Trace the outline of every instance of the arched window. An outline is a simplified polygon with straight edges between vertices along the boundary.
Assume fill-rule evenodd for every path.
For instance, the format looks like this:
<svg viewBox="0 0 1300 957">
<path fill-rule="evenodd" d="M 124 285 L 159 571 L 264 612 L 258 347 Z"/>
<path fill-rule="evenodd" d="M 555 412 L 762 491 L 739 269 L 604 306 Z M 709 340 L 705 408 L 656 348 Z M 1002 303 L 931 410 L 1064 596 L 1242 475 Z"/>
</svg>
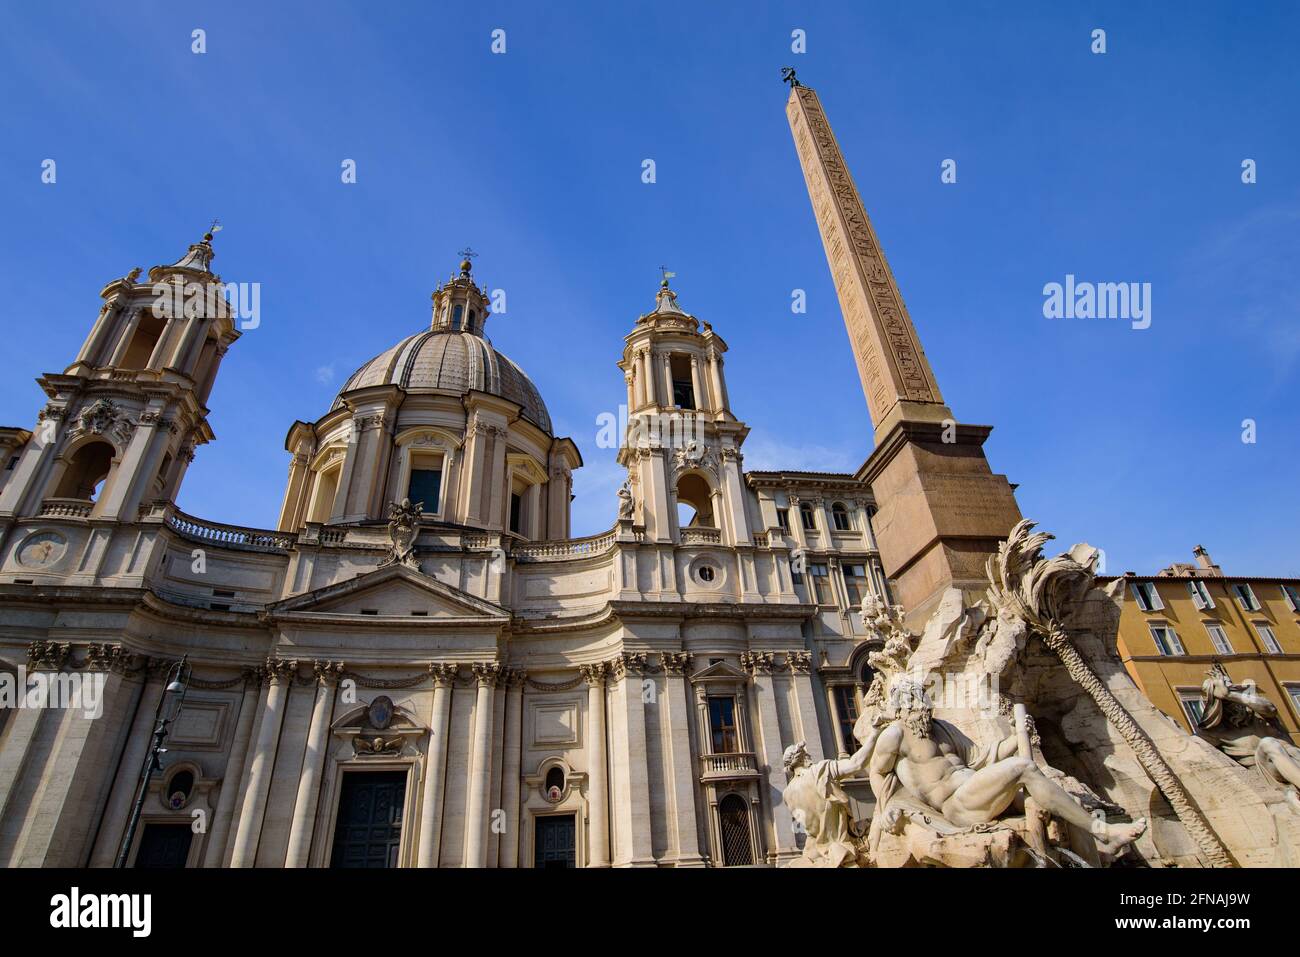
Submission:
<svg viewBox="0 0 1300 957">
<path fill-rule="evenodd" d="M 814 530 L 816 526 L 813 509 L 810 503 L 802 502 L 799 507 L 802 525 L 805 530 Z"/>
<path fill-rule="evenodd" d="M 189 770 L 181 770 L 172 775 L 166 787 L 166 802 L 167 806 L 178 810 L 184 807 L 188 802 L 195 783 L 194 773 Z"/>
<path fill-rule="evenodd" d="M 844 503 L 840 502 L 835 502 L 832 507 L 832 517 L 834 526 L 836 530 L 847 531 L 851 529 L 850 517 Z"/>
<path fill-rule="evenodd" d="M 464 307 L 460 303 L 454 306 L 451 326 L 453 330 L 461 328 Z"/>
<path fill-rule="evenodd" d="M 102 441 L 95 441 L 79 447 L 69 459 L 54 497 L 80 499 L 88 501 L 95 501 L 111 469 L 115 451 L 109 443 Z"/>
<path fill-rule="evenodd" d="M 557 766 L 552 768 L 546 773 L 544 789 L 547 799 L 554 802 L 560 800 L 563 794 L 566 780 L 564 770 Z"/>
<path fill-rule="evenodd" d="M 750 832 L 749 809 L 743 798 L 735 794 L 730 794 L 719 803 L 719 826 L 722 849 L 723 867 L 753 866 L 753 856 Z"/>
<path fill-rule="evenodd" d="M 703 477 L 695 473 L 687 473 L 680 478 L 677 485 L 678 515 L 680 523 L 685 527 L 715 527 L 712 505 L 711 489 Z M 684 513 L 683 506 L 693 511 L 688 515 Z"/>
</svg>

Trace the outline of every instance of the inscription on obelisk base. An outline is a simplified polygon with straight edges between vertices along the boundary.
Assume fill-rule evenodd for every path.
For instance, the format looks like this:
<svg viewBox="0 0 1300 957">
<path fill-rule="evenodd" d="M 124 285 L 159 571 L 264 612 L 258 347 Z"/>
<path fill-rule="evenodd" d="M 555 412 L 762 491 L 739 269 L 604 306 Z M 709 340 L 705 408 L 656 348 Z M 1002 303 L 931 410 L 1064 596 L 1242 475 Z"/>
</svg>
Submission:
<svg viewBox="0 0 1300 957">
<path fill-rule="evenodd" d="M 815 91 L 795 84 L 787 103 L 787 115 L 874 427 L 875 448 L 856 476 L 871 486 L 878 509 L 873 526 L 883 565 L 912 624 L 925 620 L 949 585 L 980 591 L 985 587 L 984 561 L 1021 517 L 1007 478 L 993 473 L 981 448 L 992 427 L 958 424 L 944 401 L 917 334 Z"/>
</svg>

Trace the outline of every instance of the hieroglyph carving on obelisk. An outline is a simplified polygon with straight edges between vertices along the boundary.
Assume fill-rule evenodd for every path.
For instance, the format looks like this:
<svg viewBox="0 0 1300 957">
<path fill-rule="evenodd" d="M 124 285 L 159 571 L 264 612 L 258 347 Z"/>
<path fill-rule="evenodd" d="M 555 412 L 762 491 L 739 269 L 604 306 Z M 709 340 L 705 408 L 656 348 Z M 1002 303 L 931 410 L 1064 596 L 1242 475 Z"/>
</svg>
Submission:
<svg viewBox="0 0 1300 957">
<path fill-rule="evenodd" d="M 787 114 L 873 422 L 878 431 L 899 401 L 943 406 L 943 399 L 881 248 L 815 91 L 795 85 L 787 102 Z"/>
</svg>

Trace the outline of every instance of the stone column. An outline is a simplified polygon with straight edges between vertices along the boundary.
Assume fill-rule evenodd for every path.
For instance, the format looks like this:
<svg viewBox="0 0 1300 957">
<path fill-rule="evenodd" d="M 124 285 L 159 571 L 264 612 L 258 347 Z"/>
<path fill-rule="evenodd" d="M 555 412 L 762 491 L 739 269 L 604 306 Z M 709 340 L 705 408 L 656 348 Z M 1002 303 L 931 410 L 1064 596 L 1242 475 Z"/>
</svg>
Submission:
<svg viewBox="0 0 1300 957">
<path fill-rule="evenodd" d="M 428 667 L 435 683 L 430 722 L 430 734 L 427 748 L 420 821 L 420 832 L 417 866 L 427 868 L 438 867 L 445 788 L 445 775 L 447 756 L 447 743 L 452 689 L 459 667 L 453 664 L 434 663 Z"/>
<path fill-rule="evenodd" d="M 581 675 L 588 685 L 588 739 L 587 743 L 589 827 L 588 867 L 605 867 L 609 865 L 609 847 L 608 779 L 606 747 L 605 687 L 606 663 L 580 666 Z"/>
<path fill-rule="evenodd" d="M 521 744 L 522 731 L 521 723 L 523 688 L 527 675 L 522 670 L 512 669 L 505 674 L 507 688 L 503 745 L 504 750 L 502 770 L 502 806 L 505 816 L 506 830 L 501 836 L 498 867 L 516 868 L 519 864 L 520 826 Z"/>
<path fill-rule="evenodd" d="M 4 748 L 0 750 L 0 819 L 6 818 L 14 810 L 7 806 L 29 757 L 32 741 L 41 718 L 47 709 L 42 708 L 22 707 L 10 715 L 5 730 Z M 25 696 L 27 692 L 27 684 L 17 691 Z"/>
<path fill-rule="evenodd" d="M 704 390 L 702 377 L 700 371 L 698 356 L 692 354 L 690 358 L 690 368 L 692 385 L 695 401 L 695 409 L 700 410 L 706 410 L 712 407 Z"/>
<path fill-rule="evenodd" d="M 279 734 L 284 715 L 286 700 L 298 663 L 269 657 L 265 666 L 268 684 L 261 724 L 251 760 L 248 787 L 240 818 L 230 863 L 231 867 L 254 867 L 278 745 Z"/>
<path fill-rule="evenodd" d="M 809 754 L 813 761 L 823 760 L 822 737 L 817 715 L 811 676 L 811 652 L 804 650 L 792 650 L 786 652 L 786 659 L 791 672 L 791 678 L 794 689 L 801 731 Z"/>
<path fill-rule="evenodd" d="M 666 678 L 664 704 L 668 711 L 670 735 L 671 762 L 670 766 L 672 822 L 676 832 L 677 866 L 703 866 L 704 860 L 699 849 L 695 785 L 698 773 L 690 746 L 689 726 L 691 719 L 690 697 L 685 678 L 691 655 L 684 653 L 660 653 L 660 659 Z"/>
<path fill-rule="evenodd" d="M 473 761 L 467 807 L 467 829 L 465 847 L 465 867 L 486 867 L 486 831 L 488 824 L 488 808 L 492 766 L 491 746 L 494 691 L 502 668 L 498 663 L 473 663 L 472 668 L 477 684 L 477 693 L 473 747 Z"/>
<path fill-rule="evenodd" d="M 116 341 L 115 347 L 104 365 L 116 367 L 121 365 L 125 358 L 145 310 L 140 307 L 132 307 L 127 311 L 125 322 L 121 324 L 121 331 Z"/>
<path fill-rule="evenodd" d="M 150 668 L 145 662 L 143 685 L 109 798 L 100 822 L 100 828 L 89 863 L 92 868 L 113 866 L 133 800 L 147 749 L 151 743 L 155 717 L 165 684 L 165 673 Z M 4 803 L 0 799 L 0 811 Z"/>
<path fill-rule="evenodd" d="M 209 868 L 222 866 L 225 848 L 240 791 L 239 785 L 248 757 L 249 743 L 256 714 L 260 677 L 257 672 L 249 670 L 244 673 L 245 684 L 236 729 L 223 774 L 218 805 L 214 813 L 204 857 L 203 866 Z"/>
<path fill-rule="evenodd" d="M 760 784 L 769 811 L 773 816 L 775 844 L 770 855 L 780 859 L 794 856 L 797 852 L 790 812 L 783 806 L 782 795 L 786 782 L 783 761 L 783 749 L 780 736 L 774 684 L 772 679 L 773 655 L 767 652 L 747 652 L 742 658 L 742 663 L 751 674 L 759 721 L 759 734 L 762 746 L 757 755 L 766 766 L 763 770 L 766 781 Z"/>
<path fill-rule="evenodd" d="M 306 867 L 308 861 L 321 782 L 321 773 L 329 743 L 329 734 L 337 683 L 343 669 L 342 662 L 318 662 L 314 663 L 316 694 L 295 804 L 286 855 L 286 867 Z"/>
<path fill-rule="evenodd" d="M 451 688 L 460 666 L 436 662 L 429 665 L 429 674 L 433 676 L 433 712 L 429 717 L 429 746 L 424 763 L 424 795 L 420 803 L 420 851 L 416 861 L 418 867 L 438 867 L 438 850 L 442 843 L 442 803 L 446 793 L 447 757 L 447 730 L 451 721 Z"/>
<path fill-rule="evenodd" d="M 640 679 L 646 664 L 646 654 L 625 652 L 613 662 L 613 673 L 617 682 L 614 697 L 619 713 L 619 725 L 625 732 L 612 758 L 621 764 L 620 779 L 624 784 L 617 809 L 620 837 L 618 866 L 652 866 L 655 862 L 652 851 L 648 770 L 646 762 L 646 739 L 645 716 Z"/>
</svg>

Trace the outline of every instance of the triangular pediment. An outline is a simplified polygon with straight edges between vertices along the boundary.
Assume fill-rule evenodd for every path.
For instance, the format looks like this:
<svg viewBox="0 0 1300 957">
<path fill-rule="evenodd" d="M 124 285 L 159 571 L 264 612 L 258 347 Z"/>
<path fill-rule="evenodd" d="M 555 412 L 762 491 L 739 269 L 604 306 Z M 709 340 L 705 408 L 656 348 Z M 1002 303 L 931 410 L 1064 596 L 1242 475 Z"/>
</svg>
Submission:
<svg viewBox="0 0 1300 957">
<path fill-rule="evenodd" d="M 690 681 L 695 682 L 723 682 L 746 681 L 748 677 L 745 672 L 730 664 L 724 660 L 716 663 L 692 675 Z"/>
<path fill-rule="evenodd" d="M 509 612 L 498 605 L 404 566 L 395 565 L 361 574 L 350 580 L 322 587 L 273 604 L 266 609 L 271 615 L 299 617 L 304 615 L 346 618 L 358 617 L 408 621 L 412 619 L 445 620 L 482 619 L 486 624 L 509 619 Z"/>
</svg>

